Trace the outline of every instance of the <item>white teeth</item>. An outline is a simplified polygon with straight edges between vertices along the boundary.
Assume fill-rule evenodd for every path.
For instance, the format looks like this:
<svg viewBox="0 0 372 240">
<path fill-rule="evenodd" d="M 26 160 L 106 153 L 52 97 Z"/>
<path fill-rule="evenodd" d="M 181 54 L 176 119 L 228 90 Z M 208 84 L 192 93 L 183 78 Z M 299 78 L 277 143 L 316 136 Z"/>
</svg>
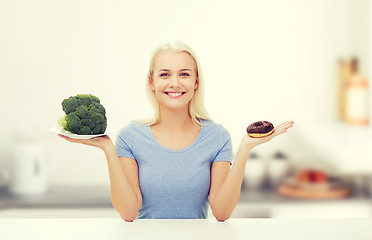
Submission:
<svg viewBox="0 0 372 240">
<path fill-rule="evenodd" d="M 168 93 L 168 95 L 176 97 L 182 95 L 182 93 Z"/>
</svg>

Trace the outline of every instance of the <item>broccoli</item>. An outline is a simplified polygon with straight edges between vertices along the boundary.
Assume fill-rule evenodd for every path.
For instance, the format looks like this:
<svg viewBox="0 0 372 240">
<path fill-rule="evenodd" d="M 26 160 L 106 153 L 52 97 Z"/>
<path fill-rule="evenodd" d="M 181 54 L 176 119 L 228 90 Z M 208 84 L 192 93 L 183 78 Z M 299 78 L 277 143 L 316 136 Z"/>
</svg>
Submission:
<svg viewBox="0 0 372 240">
<path fill-rule="evenodd" d="M 58 124 L 62 126 L 66 130 L 76 134 L 83 135 L 101 134 L 105 132 L 107 124 L 106 112 L 98 97 L 90 94 L 78 94 L 78 95 L 67 98 L 63 100 L 61 104 L 63 110 L 66 114 L 58 119 Z"/>
</svg>

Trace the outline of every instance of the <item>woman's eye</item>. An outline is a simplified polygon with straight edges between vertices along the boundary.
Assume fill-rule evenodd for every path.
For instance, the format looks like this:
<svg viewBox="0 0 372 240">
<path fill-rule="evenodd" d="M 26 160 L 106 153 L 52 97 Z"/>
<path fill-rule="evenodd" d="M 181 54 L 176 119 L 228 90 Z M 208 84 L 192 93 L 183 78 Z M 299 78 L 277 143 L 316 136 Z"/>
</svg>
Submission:
<svg viewBox="0 0 372 240">
<path fill-rule="evenodd" d="M 184 76 L 191 76 L 187 73 L 182 73 L 179 75 Z"/>
<path fill-rule="evenodd" d="M 159 77 L 165 77 L 170 75 L 167 73 L 163 73 L 159 75 L 161 76 Z"/>
</svg>

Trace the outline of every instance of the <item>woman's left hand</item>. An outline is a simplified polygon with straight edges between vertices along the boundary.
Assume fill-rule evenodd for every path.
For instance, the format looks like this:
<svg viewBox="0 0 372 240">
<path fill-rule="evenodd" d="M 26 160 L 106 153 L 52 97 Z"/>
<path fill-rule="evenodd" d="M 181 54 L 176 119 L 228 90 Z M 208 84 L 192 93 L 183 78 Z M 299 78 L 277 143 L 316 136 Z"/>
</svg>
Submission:
<svg viewBox="0 0 372 240">
<path fill-rule="evenodd" d="M 259 145 L 269 141 L 270 140 L 279 135 L 285 133 L 288 129 L 292 127 L 294 123 L 294 121 L 288 121 L 274 127 L 274 131 L 271 135 L 264 137 L 260 138 L 256 138 L 250 137 L 247 133 L 243 138 L 240 144 L 240 146 L 239 148 L 243 147 L 248 150 L 250 150 Z"/>
</svg>

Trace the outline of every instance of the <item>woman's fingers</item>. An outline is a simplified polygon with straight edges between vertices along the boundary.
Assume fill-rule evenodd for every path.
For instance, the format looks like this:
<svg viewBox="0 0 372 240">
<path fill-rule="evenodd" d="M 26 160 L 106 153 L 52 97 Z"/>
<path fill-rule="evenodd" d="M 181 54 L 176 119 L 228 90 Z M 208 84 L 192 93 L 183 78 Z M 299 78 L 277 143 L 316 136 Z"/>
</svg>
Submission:
<svg viewBox="0 0 372 240">
<path fill-rule="evenodd" d="M 292 126 L 293 126 L 294 122 L 295 121 L 287 121 L 275 127 L 275 129 L 281 128 L 285 127 L 283 128 L 288 128 Z"/>
<path fill-rule="evenodd" d="M 286 129 L 286 130 L 293 126 L 294 122 L 295 121 L 291 121 L 287 123 L 283 126 L 282 127 Z"/>
<path fill-rule="evenodd" d="M 70 138 L 60 134 L 58 134 L 58 136 L 70 142 L 74 143 L 78 143 L 87 144 L 85 140 L 84 142 L 84 139 L 76 139 Z"/>
<path fill-rule="evenodd" d="M 293 126 L 294 122 L 295 121 L 289 121 L 285 122 L 279 125 L 274 128 L 274 136 L 276 136 L 280 134 L 285 133 L 289 128 Z"/>
<path fill-rule="evenodd" d="M 72 139 L 60 134 L 58 134 L 58 136 L 68 141 L 71 141 Z"/>
<path fill-rule="evenodd" d="M 289 122 L 283 122 L 285 123 L 281 123 L 280 125 L 275 126 L 275 128 L 279 128 L 283 126 L 285 124 Z"/>
<path fill-rule="evenodd" d="M 295 121 L 289 121 L 285 122 L 275 127 L 275 129 L 287 129 L 293 126 L 294 122 Z"/>
</svg>

